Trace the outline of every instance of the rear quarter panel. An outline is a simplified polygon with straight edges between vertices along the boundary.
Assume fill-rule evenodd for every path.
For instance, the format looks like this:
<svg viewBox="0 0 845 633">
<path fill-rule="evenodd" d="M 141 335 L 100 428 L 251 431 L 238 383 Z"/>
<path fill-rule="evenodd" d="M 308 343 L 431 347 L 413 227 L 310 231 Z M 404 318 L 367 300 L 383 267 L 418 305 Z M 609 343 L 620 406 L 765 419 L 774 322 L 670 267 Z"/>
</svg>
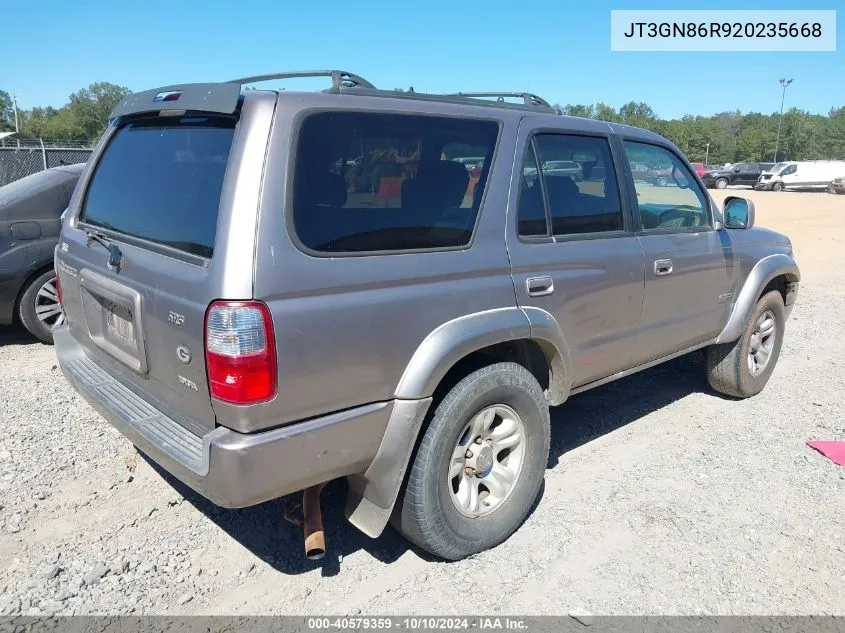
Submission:
<svg viewBox="0 0 845 633">
<path fill-rule="evenodd" d="M 392 399 L 404 371 L 418 346 L 429 333 L 447 321 L 472 313 L 516 305 L 503 233 L 518 114 L 502 113 L 499 144 L 472 244 L 464 250 L 367 256 L 318 257 L 307 254 L 293 242 L 285 221 L 296 132 L 304 109 L 326 106 L 326 96 L 291 95 L 279 98 L 265 175 L 256 252 L 255 297 L 269 304 L 275 327 L 278 362 L 278 394 L 264 417 L 264 424 L 279 424 L 371 402 Z M 366 110 L 408 112 L 407 101 L 357 96 L 345 98 L 343 106 Z M 414 105 L 437 114 L 479 116 L 485 112 L 473 106 L 442 104 Z"/>
</svg>

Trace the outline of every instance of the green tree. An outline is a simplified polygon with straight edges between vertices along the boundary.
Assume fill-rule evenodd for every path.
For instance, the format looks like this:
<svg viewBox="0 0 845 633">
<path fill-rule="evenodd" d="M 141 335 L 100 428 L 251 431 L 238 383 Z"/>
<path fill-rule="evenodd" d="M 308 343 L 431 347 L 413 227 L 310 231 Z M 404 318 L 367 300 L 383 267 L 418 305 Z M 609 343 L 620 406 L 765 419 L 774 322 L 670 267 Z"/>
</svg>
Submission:
<svg viewBox="0 0 845 633">
<path fill-rule="evenodd" d="M 127 88 L 106 82 L 98 82 L 92 84 L 87 88 L 74 93 L 70 96 L 70 102 L 67 107 L 71 114 L 74 130 L 78 125 L 83 131 L 83 135 L 90 140 L 94 140 L 102 134 L 108 124 L 110 114 L 116 105 L 130 92 Z"/>
<path fill-rule="evenodd" d="M 15 131 L 14 108 L 12 96 L 6 91 L 0 90 L 0 132 Z"/>
<path fill-rule="evenodd" d="M 568 104 L 565 106 L 561 107 L 562 112 L 567 115 L 585 118 L 594 118 L 594 106 L 590 105 L 572 104 Z"/>
</svg>

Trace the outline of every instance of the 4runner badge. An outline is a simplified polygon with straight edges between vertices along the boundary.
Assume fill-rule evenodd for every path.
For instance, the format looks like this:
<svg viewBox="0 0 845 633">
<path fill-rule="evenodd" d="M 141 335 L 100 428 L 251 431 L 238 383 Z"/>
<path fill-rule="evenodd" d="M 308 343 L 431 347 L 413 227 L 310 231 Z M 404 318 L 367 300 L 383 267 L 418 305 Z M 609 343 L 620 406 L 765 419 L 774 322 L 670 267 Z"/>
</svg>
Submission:
<svg viewBox="0 0 845 633">
<path fill-rule="evenodd" d="M 192 356 L 190 351 L 187 347 L 183 345 L 179 345 L 176 349 L 177 356 L 181 362 L 187 364 L 191 362 Z"/>
</svg>

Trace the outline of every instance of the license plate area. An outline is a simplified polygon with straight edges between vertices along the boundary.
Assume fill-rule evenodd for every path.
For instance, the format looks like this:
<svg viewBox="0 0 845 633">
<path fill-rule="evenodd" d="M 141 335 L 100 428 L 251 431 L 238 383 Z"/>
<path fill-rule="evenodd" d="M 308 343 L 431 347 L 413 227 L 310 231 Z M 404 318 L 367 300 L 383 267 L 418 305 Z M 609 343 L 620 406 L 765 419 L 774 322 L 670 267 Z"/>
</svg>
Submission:
<svg viewBox="0 0 845 633">
<path fill-rule="evenodd" d="M 107 330 L 112 338 L 117 338 L 123 343 L 135 345 L 136 341 L 131 311 L 128 307 L 112 302 L 107 302 L 106 306 L 106 320 Z"/>
<path fill-rule="evenodd" d="M 80 290 L 85 321 L 91 340 L 102 350 L 137 372 L 143 374 L 148 370 L 146 359 L 142 325 L 142 297 L 137 291 L 111 279 L 89 270 L 82 270 L 80 274 Z"/>
</svg>

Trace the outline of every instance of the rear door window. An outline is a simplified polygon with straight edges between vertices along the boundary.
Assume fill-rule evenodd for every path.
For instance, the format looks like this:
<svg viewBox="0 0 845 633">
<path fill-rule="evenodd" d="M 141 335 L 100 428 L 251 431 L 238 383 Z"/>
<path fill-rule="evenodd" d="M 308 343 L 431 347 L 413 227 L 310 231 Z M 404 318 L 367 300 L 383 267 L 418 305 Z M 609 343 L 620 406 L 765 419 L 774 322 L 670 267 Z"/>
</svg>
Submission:
<svg viewBox="0 0 845 633">
<path fill-rule="evenodd" d="M 227 117 L 184 117 L 173 119 L 158 118 L 131 122 L 122 126 L 113 136 L 97 165 L 87 191 L 80 218 L 88 225 L 166 246 L 207 258 L 213 254 L 218 212 L 225 171 L 234 136 L 235 120 Z"/>
<path fill-rule="evenodd" d="M 294 232 L 302 246 L 312 251 L 331 254 L 420 250 L 463 247 L 470 243 L 498 137 L 498 122 L 485 120 L 346 111 L 311 114 L 302 124 L 296 151 L 292 215 Z"/>
<path fill-rule="evenodd" d="M 552 235 L 561 237 L 582 234 L 624 231 L 624 222 L 617 181 L 607 138 L 553 133 L 543 133 L 535 136 L 523 166 L 523 179 L 518 218 L 520 236 L 535 236 L 548 234 L 546 227 L 542 224 L 544 203 L 548 208 Z M 533 155 L 535 150 L 542 168 L 538 176 Z"/>
</svg>

